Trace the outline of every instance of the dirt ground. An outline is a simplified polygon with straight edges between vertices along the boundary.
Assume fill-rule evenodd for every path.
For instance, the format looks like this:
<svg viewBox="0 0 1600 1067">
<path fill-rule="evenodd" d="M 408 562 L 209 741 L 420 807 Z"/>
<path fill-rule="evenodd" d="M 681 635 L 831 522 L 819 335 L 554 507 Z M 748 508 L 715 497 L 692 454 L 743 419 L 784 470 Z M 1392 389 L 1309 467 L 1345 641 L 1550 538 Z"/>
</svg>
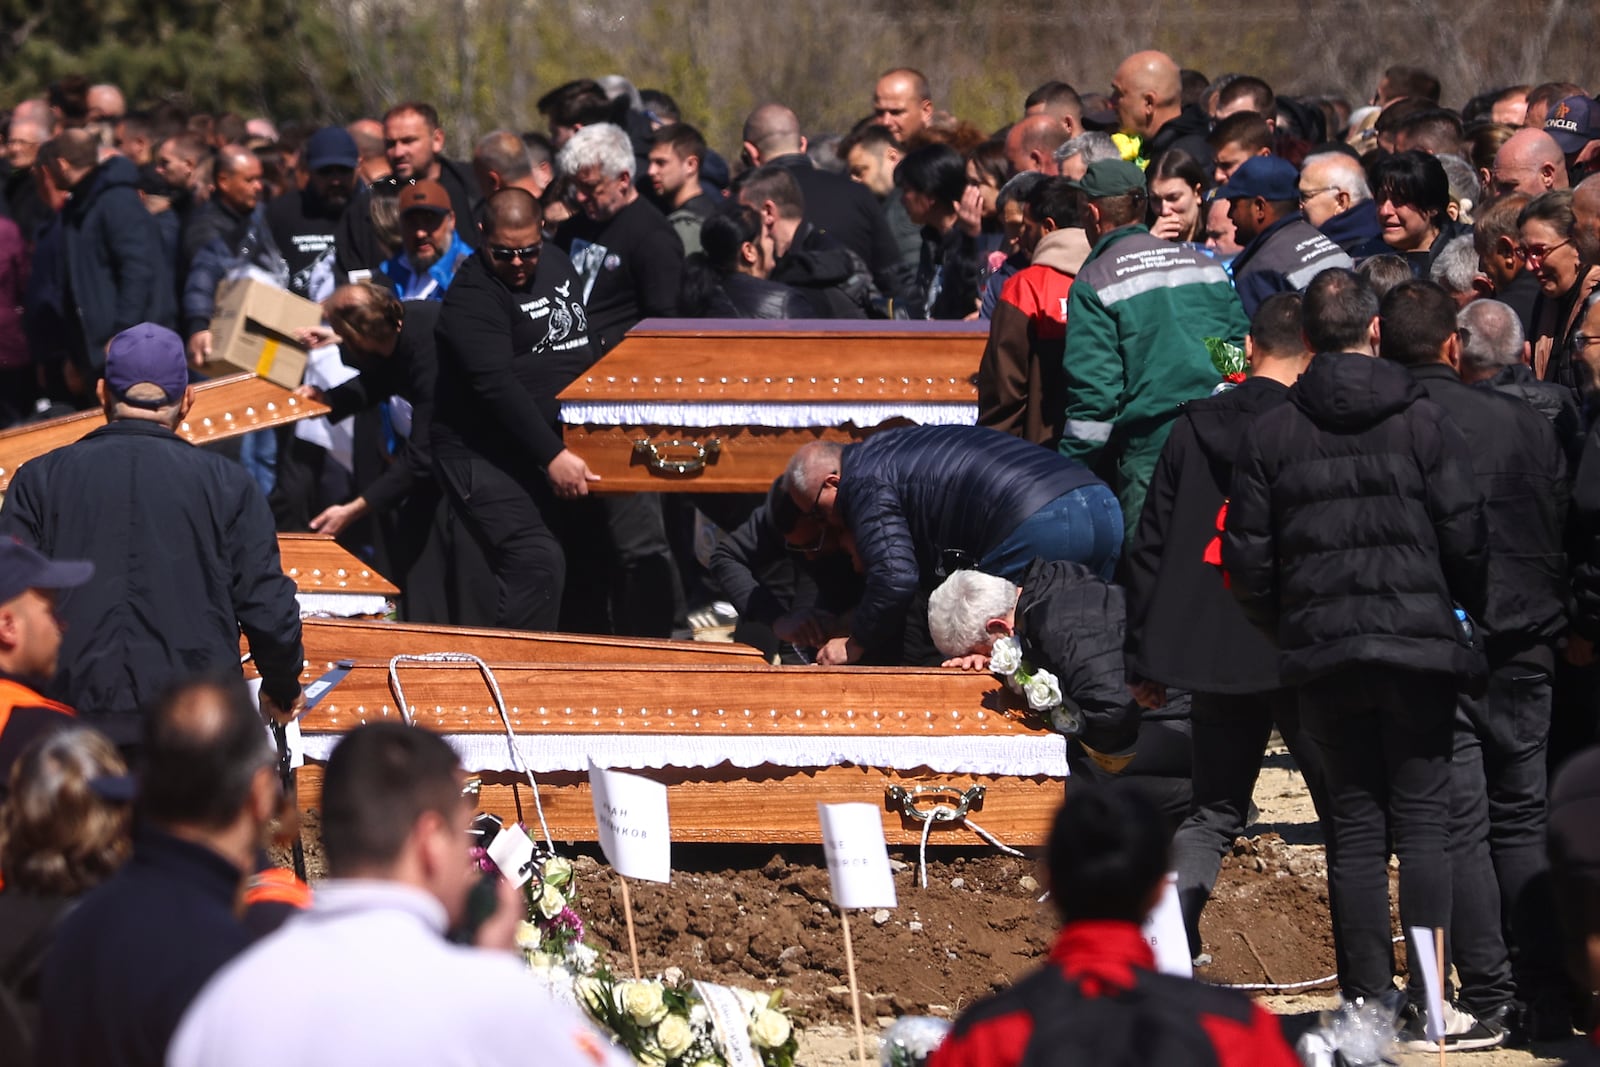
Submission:
<svg viewBox="0 0 1600 1067">
<path fill-rule="evenodd" d="M 675 847 L 672 884 L 630 883 L 642 968 L 651 974 L 675 965 L 692 977 L 748 987 L 784 987 L 803 1026 L 800 1062 L 813 1067 L 839 1067 L 856 1062 L 840 919 L 832 906 L 820 848 Z M 950 1017 L 1039 964 L 1056 928 L 1032 861 L 985 850 L 933 849 L 925 888 L 919 886 L 915 850 L 892 850 L 899 904 L 894 910 L 852 913 L 851 926 L 870 1055 L 876 1055 L 876 1035 L 902 1013 Z M 1196 973 L 1207 982 L 1288 984 L 1327 980 L 1305 991 L 1261 996 L 1267 1008 L 1304 1021 L 1337 1002 L 1323 850 L 1308 797 L 1286 753 L 1271 755 L 1255 792 L 1260 818 L 1227 858 L 1201 928 L 1212 962 Z M 592 846 L 573 846 L 591 942 L 605 946 L 613 969 L 629 968 L 620 884 Z M 1559 1063 L 1569 1045 L 1470 1054 L 1473 1063 L 1494 1067 Z M 314 815 L 307 825 L 312 871 L 318 870 Z M 1405 1064 L 1433 1063 L 1434 1056 L 1403 1057 Z"/>
</svg>

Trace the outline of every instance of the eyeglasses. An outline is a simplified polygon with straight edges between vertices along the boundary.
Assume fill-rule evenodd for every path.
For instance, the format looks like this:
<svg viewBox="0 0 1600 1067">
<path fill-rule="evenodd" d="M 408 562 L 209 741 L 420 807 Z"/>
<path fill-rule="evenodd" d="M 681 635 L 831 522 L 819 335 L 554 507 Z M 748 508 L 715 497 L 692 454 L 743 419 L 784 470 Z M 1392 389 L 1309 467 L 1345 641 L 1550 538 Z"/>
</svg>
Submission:
<svg viewBox="0 0 1600 1067">
<path fill-rule="evenodd" d="M 1311 190 L 1301 190 L 1298 195 L 1299 203 L 1303 205 L 1318 196 L 1331 191 L 1337 191 L 1337 187 L 1322 187 Z"/>
<path fill-rule="evenodd" d="M 828 488 L 825 480 L 818 490 L 811 506 L 802 517 L 817 522 L 822 528 L 814 544 L 799 545 L 786 541 L 786 548 L 791 554 L 804 555 L 821 551 L 829 532 L 826 518 L 820 507 L 820 496 Z"/>
<path fill-rule="evenodd" d="M 1544 260 L 1548 255 L 1561 248 L 1572 243 L 1572 238 L 1567 239 L 1551 246 L 1538 246 L 1520 245 L 1516 251 L 1531 265 Z"/>
<path fill-rule="evenodd" d="M 1590 335 L 1582 333 L 1573 334 L 1573 347 L 1577 349 L 1583 349 L 1594 344 L 1600 343 L 1600 335 Z"/>
<path fill-rule="evenodd" d="M 507 263 L 520 260 L 527 262 L 535 260 L 540 256 L 541 244 L 534 244 L 529 246 L 517 247 L 509 247 L 493 245 L 487 246 L 487 250 L 492 258 L 498 262 Z"/>
</svg>

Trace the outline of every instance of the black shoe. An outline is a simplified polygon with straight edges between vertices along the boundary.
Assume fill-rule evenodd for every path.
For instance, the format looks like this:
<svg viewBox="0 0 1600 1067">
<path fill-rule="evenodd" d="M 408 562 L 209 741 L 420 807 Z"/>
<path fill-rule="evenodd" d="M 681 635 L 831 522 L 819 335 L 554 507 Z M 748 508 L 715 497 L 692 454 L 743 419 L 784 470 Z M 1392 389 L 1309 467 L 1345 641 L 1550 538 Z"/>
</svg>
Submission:
<svg viewBox="0 0 1600 1067">
<path fill-rule="evenodd" d="M 1574 1032 L 1573 1014 L 1570 1006 L 1562 994 L 1539 994 L 1522 1008 L 1515 1031 L 1515 1036 L 1522 1044 L 1564 1041 L 1570 1038 Z"/>
<path fill-rule="evenodd" d="M 1446 1003 L 1444 1007 L 1445 1030 L 1442 1044 L 1446 1051 L 1468 1051 L 1495 1048 L 1505 1043 L 1507 1036 L 1507 1018 L 1512 1007 L 1508 1004 L 1496 1009 L 1481 1019 L 1455 1005 Z M 1408 1011 L 1397 1040 L 1405 1051 L 1438 1052 L 1441 1044 L 1427 1036 L 1427 1011 L 1413 1005 Z"/>
</svg>

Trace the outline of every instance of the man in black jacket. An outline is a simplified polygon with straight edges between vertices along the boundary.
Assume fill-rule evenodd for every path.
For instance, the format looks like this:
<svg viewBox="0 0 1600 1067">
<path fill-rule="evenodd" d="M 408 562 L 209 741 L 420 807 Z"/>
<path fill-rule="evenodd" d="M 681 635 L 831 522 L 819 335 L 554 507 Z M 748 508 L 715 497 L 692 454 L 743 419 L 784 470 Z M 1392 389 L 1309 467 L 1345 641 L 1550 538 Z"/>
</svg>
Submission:
<svg viewBox="0 0 1600 1067">
<path fill-rule="evenodd" d="M 305 187 L 287 191 L 267 203 L 265 216 L 277 246 L 284 257 L 290 272 L 289 291 L 316 302 L 328 298 L 337 282 L 334 277 L 336 229 L 353 195 L 359 156 L 355 141 L 344 128 L 332 126 L 317 130 L 307 141 L 301 158 Z"/>
<path fill-rule="evenodd" d="M 177 318 L 172 273 L 164 255 L 157 223 L 143 205 L 137 190 L 137 168 L 119 155 L 98 163 L 98 142 L 84 130 L 66 130 L 40 150 L 55 186 L 72 194 L 61 211 L 61 240 L 65 258 L 60 281 L 71 341 L 68 347 L 75 365 L 88 383 L 102 371 L 107 345 L 115 334 L 144 321 L 172 326 Z"/>
<path fill-rule="evenodd" d="M 1448 829 L 1452 730 L 1459 679 L 1482 679 L 1486 663 L 1466 632 L 1466 620 L 1484 618 L 1487 532 L 1468 448 L 1454 424 L 1400 365 L 1373 358 L 1377 301 L 1364 279 L 1346 270 L 1323 273 L 1330 290 L 1319 329 L 1333 351 L 1319 352 L 1283 404 L 1254 421 L 1235 472 L 1222 543 L 1222 561 L 1245 614 L 1278 645 L 1283 683 L 1300 686 L 1303 727 L 1324 753 L 1334 835 L 1329 878 L 1340 983 L 1346 998 L 1375 996 L 1391 988 L 1394 975 L 1387 870 L 1390 839 L 1400 858 L 1401 926 L 1449 927 L 1451 893 Z M 1420 969 L 1413 969 L 1409 990 L 1414 1005 L 1424 1001 Z"/>
<path fill-rule="evenodd" d="M 122 745 L 138 740 L 144 707 L 175 681 L 207 670 L 236 669 L 242 629 L 261 677 L 262 709 L 285 713 L 300 703 L 301 629 L 294 584 L 282 571 L 274 528 L 265 499 L 247 472 L 236 463 L 191 445 L 174 432 L 193 404 L 182 343 L 171 329 L 142 323 L 112 339 L 98 392 L 108 423 L 84 438 L 24 464 L 10 485 L 0 516 L 0 534 L 15 536 L 50 556 L 92 560 L 97 579 L 63 604 L 65 628 L 58 692 L 85 720 Z"/>
<path fill-rule="evenodd" d="M 798 289 L 811 308 L 810 314 L 817 318 L 868 318 L 878 296 L 864 260 L 805 219 L 806 197 L 791 172 L 780 167 L 761 167 L 740 176 L 737 200 L 760 216 L 762 246 L 772 262 L 767 279 Z"/>
<path fill-rule="evenodd" d="M 1121 131 L 1143 138 L 1142 157 L 1153 160 L 1172 147 L 1182 149 L 1197 160 L 1204 170 L 1210 170 L 1213 154 L 1206 140 L 1209 123 L 1207 118 L 1195 105 L 1183 106 L 1180 68 L 1170 57 L 1159 51 L 1143 51 L 1125 58 L 1113 74 L 1110 97 Z"/>
<path fill-rule="evenodd" d="M 1518 313 L 1511 305 L 1495 299 L 1476 299 L 1460 310 L 1456 318 L 1461 351 L 1459 370 L 1461 381 L 1522 400 L 1550 422 L 1568 462 L 1569 474 L 1574 472 L 1584 444 L 1585 423 L 1572 389 L 1536 378 L 1528 362 L 1529 349 Z"/>
<path fill-rule="evenodd" d="M 548 524 L 556 499 L 571 500 L 588 494 L 590 482 L 598 481 L 583 459 L 563 446 L 557 419 L 556 394 L 595 361 L 578 277 L 563 251 L 544 247 L 540 204 L 525 190 L 509 188 L 490 196 L 484 211 L 483 246 L 460 267 L 443 303 L 437 327 L 439 373 L 431 438 L 435 468 L 451 508 L 487 556 L 498 587 L 493 618 L 455 621 L 532 630 L 554 630 L 557 626 L 566 569 L 562 550 Z"/>
<path fill-rule="evenodd" d="M 902 301 L 914 279 L 901 268 L 899 253 L 892 231 L 875 197 L 867 188 L 841 175 L 817 168 L 806 153 L 807 143 L 794 112 L 782 104 L 762 104 L 749 115 L 743 129 L 743 152 L 748 163 L 755 167 L 774 166 L 791 173 L 801 190 L 805 222 L 851 251 L 867 265 L 876 288 L 887 297 Z"/>
<path fill-rule="evenodd" d="M 560 151 L 557 162 L 581 206 L 581 212 L 562 223 L 554 241 L 567 253 L 580 280 L 579 291 L 599 356 L 611 351 L 642 318 L 675 316 L 682 282 L 684 259 L 683 244 L 664 215 L 641 195 L 634 178 L 639 173 L 633 144 L 623 127 L 604 122 L 587 125 L 572 135 Z M 604 562 L 581 556 L 573 561 L 596 571 L 588 580 L 598 580 L 609 563 L 612 631 L 640 636 L 668 637 L 683 613 L 676 564 L 668 544 L 660 493 L 636 493 L 606 497 L 601 503 L 613 558 Z"/>
<path fill-rule="evenodd" d="M 1561 960 L 1543 844 L 1547 788 L 1546 765 L 1556 641 L 1566 629 L 1567 572 L 1563 541 L 1569 492 L 1565 461 L 1551 423 L 1525 402 L 1463 383 L 1456 310 L 1450 296 L 1433 282 L 1413 281 L 1389 291 L 1382 303 L 1382 355 L 1406 366 L 1431 399 L 1446 411 L 1467 441 L 1484 503 L 1489 545 L 1488 604 L 1479 620 L 1491 671 L 1487 694 L 1461 701 L 1452 766 L 1454 793 L 1450 838 L 1454 891 L 1454 961 L 1462 980 L 1461 1001 L 1484 1024 L 1506 1019 L 1512 992 L 1510 968 L 1500 922 L 1503 898 L 1518 961 L 1516 990 L 1524 1001 L 1540 1001 L 1544 1021 L 1561 996 Z"/>
<path fill-rule="evenodd" d="M 1282 404 L 1310 361 L 1298 294 L 1277 294 L 1262 302 L 1245 341 L 1251 376 L 1235 388 L 1184 405 L 1158 461 L 1123 571 L 1128 603 L 1126 666 L 1136 696 L 1150 709 L 1166 705 L 1168 688 L 1193 692 L 1194 806 L 1173 840 L 1173 860 L 1192 955 L 1200 956 L 1199 919 L 1219 872 L 1222 856 L 1246 827 L 1252 793 L 1271 731 L 1277 727 L 1303 775 L 1320 817 L 1328 812 L 1320 753 L 1301 730 L 1297 693 L 1281 683 L 1277 650 L 1267 637 L 1249 624 L 1226 587 L 1220 565 L 1219 525 L 1242 440 L 1255 419 Z M 1321 320 L 1322 287 L 1313 281 L 1307 296 L 1312 324 Z"/>
<path fill-rule="evenodd" d="M 830 640 L 819 650 L 818 663 L 853 663 L 903 632 L 907 611 L 919 591 L 929 591 L 949 572 L 970 565 L 1012 580 L 1035 558 L 1071 560 L 1109 579 L 1122 543 L 1120 508 L 1109 488 L 1082 464 L 1002 432 L 976 426 L 918 426 L 880 432 L 857 446 L 816 441 L 799 449 L 786 468 L 791 497 L 804 514 L 820 516 L 832 525 L 866 577 L 866 589 L 852 621 L 850 636 Z"/>
</svg>

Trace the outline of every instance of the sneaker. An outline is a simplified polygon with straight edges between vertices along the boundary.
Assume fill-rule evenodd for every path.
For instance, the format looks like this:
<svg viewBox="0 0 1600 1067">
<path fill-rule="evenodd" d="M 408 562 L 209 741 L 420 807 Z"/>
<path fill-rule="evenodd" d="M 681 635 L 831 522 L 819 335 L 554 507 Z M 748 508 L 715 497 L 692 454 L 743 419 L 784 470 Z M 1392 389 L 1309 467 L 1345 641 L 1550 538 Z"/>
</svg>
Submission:
<svg viewBox="0 0 1600 1067">
<path fill-rule="evenodd" d="M 1445 1051 L 1468 1051 L 1495 1048 L 1505 1043 L 1510 1005 L 1503 1006 L 1486 1015 L 1482 1020 L 1453 1004 L 1446 1003 L 1444 1007 L 1444 1035 L 1442 1043 Z M 1426 1052 L 1439 1052 L 1440 1044 L 1427 1036 L 1427 1013 L 1425 1009 L 1413 1006 L 1408 1012 L 1398 1037 L 1399 1044 L 1405 1051 Z"/>
</svg>

